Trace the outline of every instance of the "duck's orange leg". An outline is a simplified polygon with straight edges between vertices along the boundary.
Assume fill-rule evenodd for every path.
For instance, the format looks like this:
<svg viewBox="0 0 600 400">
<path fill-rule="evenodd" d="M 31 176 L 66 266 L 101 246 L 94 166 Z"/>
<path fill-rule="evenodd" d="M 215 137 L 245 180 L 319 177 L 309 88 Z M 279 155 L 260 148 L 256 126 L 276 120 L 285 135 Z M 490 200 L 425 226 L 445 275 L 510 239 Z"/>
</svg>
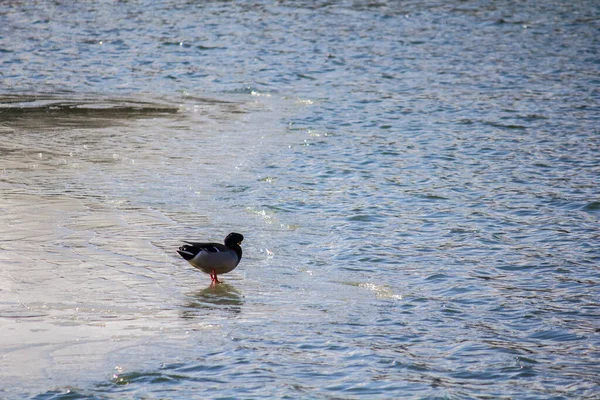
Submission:
<svg viewBox="0 0 600 400">
<path fill-rule="evenodd" d="M 210 275 L 212 283 L 220 283 L 222 282 L 218 280 L 216 271 L 213 269 Z"/>
</svg>

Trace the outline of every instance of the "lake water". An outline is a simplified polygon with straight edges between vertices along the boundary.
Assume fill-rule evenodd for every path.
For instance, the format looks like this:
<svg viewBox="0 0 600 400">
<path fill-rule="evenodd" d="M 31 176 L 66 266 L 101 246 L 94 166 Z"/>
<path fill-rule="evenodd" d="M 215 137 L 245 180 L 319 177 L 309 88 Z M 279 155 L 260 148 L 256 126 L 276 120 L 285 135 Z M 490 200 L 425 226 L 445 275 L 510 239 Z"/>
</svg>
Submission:
<svg viewBox="0 0 600 400">
<path fill-rule="evenodd" d="M 0 11 L 0 398 L 15 399 L 367 398 L 532 399 L 600 398 L 600 7 L 595 0 L 566 2 L 322 1 L 139 2 L 2 2 Z M 231 230 L 245 234 L 241 265 L 216 286 L 174 252 L 184 239 L 221 241 Z"/>
</svg>

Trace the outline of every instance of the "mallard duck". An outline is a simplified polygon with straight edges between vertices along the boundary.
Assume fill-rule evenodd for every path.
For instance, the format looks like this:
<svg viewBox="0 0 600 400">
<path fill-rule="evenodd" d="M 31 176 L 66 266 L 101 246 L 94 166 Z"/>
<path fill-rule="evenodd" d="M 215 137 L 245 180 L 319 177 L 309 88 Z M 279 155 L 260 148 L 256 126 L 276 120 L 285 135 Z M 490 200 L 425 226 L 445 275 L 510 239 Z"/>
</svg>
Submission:
<svg viewBox="0 0 600 400">
<path fill-rule="evenodd" d="M 224 244 L 216 243 L 210 243 L 192 242 L 184 241 L 185 244 L 180 247 L 177 252 L 194 267 L 199 269 L 204 272 L 210 274 L 212 283 L 221 283 L 217 278 L 217 274 L 224 274 L 230 272 L 236 268 L 242 257 L 242 250 L 240 245 L 244 238 L 242 234 L 236 233 L 231 233 L 224 239 Z"/>
</svg>

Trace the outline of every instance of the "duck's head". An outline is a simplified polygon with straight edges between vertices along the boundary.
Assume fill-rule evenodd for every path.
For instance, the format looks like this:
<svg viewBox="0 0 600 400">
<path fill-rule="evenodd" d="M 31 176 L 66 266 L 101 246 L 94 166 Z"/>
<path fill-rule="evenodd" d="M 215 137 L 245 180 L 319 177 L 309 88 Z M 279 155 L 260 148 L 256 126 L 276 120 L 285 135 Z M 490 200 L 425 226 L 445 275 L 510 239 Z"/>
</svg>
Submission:
<svg viewBox="0 0 600 400">
<path fill-rule="evenodd" d="M 224 244 L 228 247 L 232 247 L 236 245 L 240 245 L 244 238 L 243 235 L 238 233 L 232 232 L 225 238 Z"/>
</svg>

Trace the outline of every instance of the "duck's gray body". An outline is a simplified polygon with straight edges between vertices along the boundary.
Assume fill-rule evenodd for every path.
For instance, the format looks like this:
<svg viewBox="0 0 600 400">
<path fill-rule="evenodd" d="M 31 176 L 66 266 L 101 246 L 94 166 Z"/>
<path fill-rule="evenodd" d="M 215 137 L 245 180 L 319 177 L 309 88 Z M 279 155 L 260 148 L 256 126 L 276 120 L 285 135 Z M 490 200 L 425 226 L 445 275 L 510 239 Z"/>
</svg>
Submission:
<svg viewBox="0 0 600 400">
<path fill-rule="evenodd" d="M 217 277 L 218 274 L 224 274 L 230 272 L 236 268 L 242 257 L 242 251 L 240 244 L 243 240 L 243 235 L 236 233 L 230 233 L 225 239 L 225 244 L 215 243 L 191 242 L 185 241 L 183 245 L 176 251 L 194 267 L 206 273 L 210 274 L 213 282 L 218 282 Z"/>
</svg>

